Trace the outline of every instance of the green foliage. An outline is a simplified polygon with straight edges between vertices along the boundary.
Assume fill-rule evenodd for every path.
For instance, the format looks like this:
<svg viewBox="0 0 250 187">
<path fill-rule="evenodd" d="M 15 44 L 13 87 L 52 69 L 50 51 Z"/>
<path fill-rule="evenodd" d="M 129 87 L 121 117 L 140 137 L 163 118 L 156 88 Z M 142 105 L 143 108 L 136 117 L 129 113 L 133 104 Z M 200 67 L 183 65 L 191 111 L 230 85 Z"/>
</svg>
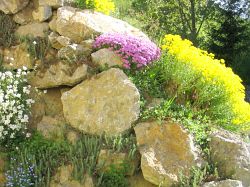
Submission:
<svg viewBox="0 0 250 187">
<path fill-rule="evenodd" d="M 128 169 L 126 163 L 124 163 L 119 166 L 113 165 L 111 165 L 109 170 L 103 173 L 102 177 L 101 175 L 101 180 L 100 185 L 97 186 L 104 187 L 127 187 L 129 186 L 128 182 L 126 178 L 126 173 Z"/>
<path fill-rule="evenodd" d="M 64 164 L 67 160 L 67 155 L 69 151 L 68 145 L 64 142 L 56 142 L 44 139 L 41 135 L 36 134 L 29 140 L 20 144 L 17 150 L 13 150 L 13 151 L 9 153 L 9 158 L 15 159 L 17 165 L 21 163 L 25 164 L 29 162 L 23 162 L 30 160 L 29 164 L 30 163 L 34 166 L 35 174 L 37 177 L 35 181 L 35 185 L 33 186 L 49 186 L 50 181 L 53 173 L 58 167 Z M 11 172 L 12 167 L 8 168 Z"/>
<path fill-rule="evenodd" d="M 26 43 L 28 53 L 29 53 L 34 60 L 41 60 L 41 62 L 45 62 L 45 58 L 47 54 L 47 53 L 51 47 L 49 42 L 48 37 L 43 37 L 45 38 L 40 37 L 36 37 L 36 38 L 28 36 L 27 37 L 21 38 L 20 37 L 20 41 Z"/>
<path fill-rule="evenodd" d="M 101 139 L 97 137 L 93 137 L 85 135 L 82 135 L 80 139 L 74 146 L 70 146 L 69 148 L 69 152 L 67 156 L 68 158 L 68 162 L 72 163 L 73 168 L 73 172 L 72 174 L 73 178 L 81 182 L 84 180 L 84 173 L 89 173 L 87 174 L 93 175 L 96 169 L 96 165 L 98 156 L 101 148 Z"/>
<path fill-rule="evenodd" d="M 71 164 L 73 167 L 72 177 L 76 180 L 83 182 L 84 180 L 84 174 L 87 173 L 92 176 L 95 176 L 98 169 L 96 165 L 98 156 L 101 149 L 110 149 L 117 152 L 128 151 L 132 159 L 137 149 L 134 136 L 133 135 L 110 138 L 103 136 L 93 136 L 82 134 L 76 144 L 72 145 L 65 141 L 56 141 L 44 139 L 42 135 L 35 133 L 31 138 L 17 145 L 17 148 L 13 147 L 8 153 L 9 161 L 8 174 L 10 178 L 14 176 L 16 169 L 21 166 L 25 168 L 32 166 L 34 172 L 25 174 L 24 178 L 33 183 L 35 187 L 45 186 L 49 186 L 53 176 L 55 173 L 57 168 L 63 165 Z M 126 163 L 120 167 L 115 169 L 112 167 L 111 171 L 102 175 L 98 176 L 99 180 L 106 184 L 110 184 L 110 181 L 114 180 L 115 184 L 120 184 L 124 182 Z M 112 177 L 118 177 L 117 180 Z M 17 181 L 21 180 L 17 177 Z M 24 177 L 21 174 L 20 177 Z"/>
<path fill-rule="evenodd" d="M 0 12 L 0 46 L 9 47 L 15 44 L 16 40 L 15 35 L 16 23 L 12 20 L 11 16 L 7 15 L 3 14 L 5 13 Z"/>
<path fill-rule="evenodd" d="M 134 135 L 132 134 L 128 135 L 126 135 L 124 136 L 120 135 L 115 137 L 110 137 L 104 136 L 102 141 L 103 145 L 106 149 L 112 150 L 114 152 L 127 152 L 129 156 L 130 159 L 134 158 L 137 150 L 136 141 L 136 139 Z"/>
<path fill-rule="evenodd" d="M 140 116 L 142 120 L 147 120 L 151 118 L 152 118 L 160 122 L 160 123 L 168 117 L 169 117 L 171 106 L 173 103 L 174 99 L 169 99 L 171 100 L 165 100 L 158 105 L 154 107 L 145 109 L 146 110 L 142 111 L 141 116 Z"/>
<path fill-rule="evenodd" d="M 4 58 L 2 54 L 0 54 L 0 72 L 3 72 L 4 69 L 3 64 L 3 58 Z"/>
</svg>

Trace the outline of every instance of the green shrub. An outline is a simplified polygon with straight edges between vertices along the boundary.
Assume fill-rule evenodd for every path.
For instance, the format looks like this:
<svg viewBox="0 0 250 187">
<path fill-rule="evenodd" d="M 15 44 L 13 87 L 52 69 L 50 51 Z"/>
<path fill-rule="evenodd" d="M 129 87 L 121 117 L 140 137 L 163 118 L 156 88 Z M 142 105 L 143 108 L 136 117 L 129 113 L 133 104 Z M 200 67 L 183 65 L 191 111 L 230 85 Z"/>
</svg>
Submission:
<svg viewBox="0 0 250 187">
<path fill-rule="evenodd" d="M 111 165 L 109 170 L 103 173 L 103 175 L 101 177 L 101 181 L 99 185 L 97 186 L 104 187 L 127 187 L 129 186 L 128 182 L 126 178 L 127 167 L 128 166 L 124 163 L 119 166 Z"/>
</svg>

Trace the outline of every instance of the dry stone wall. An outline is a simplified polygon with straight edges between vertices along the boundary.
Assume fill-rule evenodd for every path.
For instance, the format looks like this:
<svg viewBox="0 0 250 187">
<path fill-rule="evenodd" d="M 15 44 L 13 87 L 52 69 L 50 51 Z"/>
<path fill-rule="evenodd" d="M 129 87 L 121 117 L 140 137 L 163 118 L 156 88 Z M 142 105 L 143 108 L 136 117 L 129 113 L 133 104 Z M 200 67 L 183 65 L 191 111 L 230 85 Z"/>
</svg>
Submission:
<svg viewBox="0 0 250 187">
<path fill-rule="evenodd" d="M 131 177 L 131 186 L 137 187 L 144 186 L 152 187 L 157 185 L 168 187 L 179 183 L 179 172 L 189 176 L 191 167 L 201 167 L 203 160 L 199 150 L 196 146 L 191 135 L 181 125 L 166 121 L 160 125 L 156 122 L 152 121 L 136 124 L 140 114 L 140 93 L 136 87 L 120 68 L 123 60 L 115 53 L 105 48 L 95 52 L 92 46 L 94 38 L 102 33 L 113 32 L 128 34 L 149 40 L 144 33 L 125 22 L 93 11 L 77 9 L 69 6 L 72 2 L 61 0 L 0 0 L 0 11 L 12 16 L 18 26 L 15 33 L 19 37 L 31 36 L 35 38 L 47 38 L 51 47 L 45 52 L 43 61 L 30 55 L 25 42 L 17 42 L 9 48 L 0 47 L 0 53 L 3 57 L 4 68 L 15 69 L 25 66 L 31 71 L 28 78 L 29 82 L 32 87 L 32 96 L 35 102 L 32 108 L 30 127 L 37 130 L 47 138 L 66 138 L 74 145 L 81 132 L 92 135 L 100 135 L 104 133 L 110 137 L 134 131 L 140 155 L 140 166 L 142 173 Z M 227 175 L 227 172 L 234 172 L 233 177 L 236 181 L 231 180 L 206 183 L 203 187 L 230 187 L 250 187 L 250 146 L 236 136 L 226 132 L 221 132 L 222 134 L 211 134 L 211 145 L 214 162 L 222 163 L 218 168 L 221 173 Z M 69 177 L 73 167 L 69 165 L 60 167 L 50 186 L 94 186 L 92 180 L 88 177 L 85 185 L 82 185 Z M 100 162 L 113 163 L 120 163 L 127 157 L 127 153 L 113 154 L 108 150 L 102 150 L 100 156 Z M 138 160 L 132 162 L 133 166 L 129 175 L 132 175 L 138 166 Z M 3 180 L 2 171 L 3 160 L 0 156 L 0 185 Z M 111 68 L 100 73 L 97 69 L 106 65 Z M 223 165 L 226 158 L 231 164 Z M 35 39 L 31 46 L 38 45 Z M 155 99 L 156 104 L 159 99 Z"/>
</svg>

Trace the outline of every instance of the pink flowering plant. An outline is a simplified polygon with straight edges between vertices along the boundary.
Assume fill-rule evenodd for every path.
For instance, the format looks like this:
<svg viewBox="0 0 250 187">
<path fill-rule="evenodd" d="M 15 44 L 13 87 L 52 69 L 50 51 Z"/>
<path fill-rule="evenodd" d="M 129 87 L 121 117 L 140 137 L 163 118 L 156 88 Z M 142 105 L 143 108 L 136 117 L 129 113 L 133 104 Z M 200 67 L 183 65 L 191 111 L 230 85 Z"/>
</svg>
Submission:
<svg viewBox="0 0 250 187">
<path fill-rule="evenodd" d="M 123 65 L 126 69 L 130 69 L 134 67 L 137 69 L 147 66 L 150 64 L 154 61 L 160 58 L 161 53 L 159 48 L 156 45 L 156 44 L 149 40 L 149 39 L 136 37 L 134 36 L 117 33 L 106 33 L 96 38 L 96 39 L 94 43 L 94 48 L 98 49 L 105 48 L 112 50 L 121 57 L 123 61 Z"/>
</svg>

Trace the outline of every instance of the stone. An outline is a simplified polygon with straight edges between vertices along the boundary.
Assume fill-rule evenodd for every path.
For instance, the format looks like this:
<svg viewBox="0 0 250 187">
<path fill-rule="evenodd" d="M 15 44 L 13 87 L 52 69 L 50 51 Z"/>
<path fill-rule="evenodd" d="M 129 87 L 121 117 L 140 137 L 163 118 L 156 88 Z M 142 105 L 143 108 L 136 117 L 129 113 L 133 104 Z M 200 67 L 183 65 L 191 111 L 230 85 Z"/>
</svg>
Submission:
<svg viewBox="0 0 250 187">
<path fill-rule="evenodd" d="M 45 5 L 52 6 L 54 8 L 58 8 L 64 6 L 70 5 L 75 1 L 73 0 L 39 0 L 39 5 L 42 6 L 47 6 Z"/>
<path fill-rule="evenodd" d="M 67 139 L 71 144 L 75 145 L 79 139 L 79 134 L 76 132 L 72 130 L 66 133 L 68 134 L 66 135 Z"/>
<path fill-rule="evenodd" d="M 57 56 L 59 59 L 68 61 L 70 63 L 74 63 L 80 61 L 87 60 L 91 53 L 91 50 L 88 48 L 84 48 L 82 45 L 78 44 L 73 44 L 69 45 L 60 49 Z"/>
<path fill-rule="evenodd" d="M 0 3 L 0 10 L 4 12 L 6 14 L 14 14 L 21 10 L 28 5 L 29 1 L 30 0 L 1 0 Z"/>
<path fill-rule="evenodd" d="M 71 126 L 86 133 L 101 135 L 105 132 L 107 136 L 115 136 L 125 132 L 131 128 L 132 123 L 138 119 L 140 111 L 140 95 L 138 90 L 135 86 L 120 69 L 113 68 L 99 74 L 96 76 L 84 81 L 67 92 L 64 92 L 61 98 L 63 105 L 64 117 Z"/>
<path fill-rule="evenodd" d="M 202 187 L 243 187 L 242 182 L 240 181 L 228 179 L 226 180 L 216 182 L 214 181 L 203 184 Z"/>
<path fill-rule="evenodd" d="M 242 181 L 243 185 L 247 187 L 250 186 L 250 144 L 243 141 L 243 139 L 239 136 L 225 130 L 218 130 L 211 133 L 210 138 L 211 140 L 209 144 L 211 149 L 211 160 L 215 163 L 216 163 L 219 174 L 224 178 L 230 177 L 231 178 L 237 180 Z"/>
<path fill-rule="evenodd" d="M 48 36 L 51 46 L 56 49 L 60 49 L 67 46 L 71 44 L 71 40 L 69 38 L 62 36 L 61 36 L 54 32 L 51 32 L 49 36 Z"/>
<path fill-rule="evenodd" d="M 3 53 L 4 58 L 3 59 L 3 66 L 8 69 L 14 69 L 23 68 L 23 66 L 27 67 L 29 69 L 33 69 L 34 65 L 34 63 L 27 50 L 27 48 L 26 44 L 22 43 L 24 44 L 17 45 L 10 48 L 6 48 Z"/>
<path fill-rule="evenodd" d="M 29 23 L 33 21 L 34 21 L 33 18 L 32 13 L 34 9 L 34 6 L 32 2 L 30 2 L 26 7 L 17 13 L 13 16 L 13 20 L 17 23 L 21 25 L 24 25 Z"/>
<path fill-rule="evenodd" d="M 65 166 L 61 166 L 58 170 L 56 174 L 53 178 L 53 179 L 50 184 L 50 187 L 94 187 L 93 179 L 87 174 L 84 175 L 84 180 L 83 184 L 75 180 L 72 180 L 71 173 L 72 175 L 73 170 L 73 166 L 71 165 L 67 165 Z"/>
<path fill-rule="evenodd" d="M 30 36 L 37 37 L 45 37 L 47 32 L 49 31 L 49 28 L 48 23 L 44 22 L 42 23 L 32 23 L 25 25 L 21 26 L 16 30 L 16 34 L 20 37 Z"/>
<path fill-rule="evenodd" d="M 131 187 L 157 187 L 157 186 L 151 183 L 144 179 L 143 175 L 141 174 L 143 173 L 138 173 L 140 174 L 137 174 L 128 178 L 130 186 Z"/>
<path fill-rule="evenodd" d="M 59 88 L 50 88 L 52 89 L 44 90 L 41 96 L 44 102 L 45 106 L 45 115 L 54 117 L 58 116 L 59 117 L 63 117 L 63 106 L 61 100 L 61 89 Z"/>
<path fill-rule="evenodd" d="M 84 48 L 87 48 L 92 49 L 93 48 L 94 40 L 90 39 L 86 40 L 85 40 L 80 43 Z"/>
<path fill-rule="evenodd" d="M 63 139 L 64 135 L 65 127 L 65 122 L 61 119 L 55 118 L 48 116 L 44 116 L 42 120 L 37 125 L 37 131 L 41 133 L 45 138 L 50 139 Z"/>
<path fill-rule="evenodd" d="M 104 48 L 103 48 L 91 54 L 91 58 L 93 63 L 102 67 L 108 66 L 107 67 L 117 66 L 122 67 L 123 63 L 122 58 L 115 53 L 114 51 Z"/>
<path fill-rule="evenodd" d="M 88 72 L 87 73 L 88 66 L 84 64 L 76 65 L 70 64 L 66 62 L 59 61 L 54 64 L 52 64 L 45 70 L 38 71 L 34 72 L 29 75 L 28 80 L 29 84 L 40 89 L 44 89 L 57 87 L 62 86 L 73 86 L 79 83 L 85 79 L 87 78 Z"/>
<path fill-rule="evenodd" d="M 50 6 L 46 5 L 44 6 L 40 6 L 35 10 L 32 12 L 33 19 L 38 21 L 41 22 L 48 20 L 52 15 L 52 8 Z"/>
<path fill-rule="evenodd" d="M 65 165 L 67 166 L 62 166 L 58 168 L 56 175 L 54 176 L 54 180 L 58 183 L 62 184 L 70 180 L 71 180 L 71 175 L 73 171 L 73 166 L 71 165 Z"/>
<path fill-rule="evenodd" d="M 56 29 L 57 14 L 57 11 L 53 11 L 52 18 L 50 22 L 49 23 L 49 27 L 52 31 L 57 32 Z"/>
<path fill-rule="evenodd" d="M 70 7 L 62 7 L 58 9 L 57 14 L 56 29 L 59 34 L 70 38 L 77 43 L 87 39 L 91 39 L 98 35 L 105 33 L 115 32 L 133 35 L 141 37 L 148 39 L 146 35 L 138 29 L 121 20 L 108 16 L 98 12 L 94 12 L 90 10 L 82 10 Z"/>
<path fill-rule="evenodd" d="M 128 166 L 126 173 L 126 175 L 131 176 L 132 176 L 139 165 L 139 159 L 136 157 L 132 159 L 130 158 L 129 157 L 128 153 L 120 152 L 115 152 L 111 150 L 102 149 L 99 154 L 98 159 L 98 165 L 99 165 L 101 169 L 100 171 L 103 172 L 107 171 L 111 169 L 111 166 L 114 166 L 118 168 L 125 169 L 121 167 L 125 166 L 124 165 Z"/>
<path fill-rule="evenodd" d="M 158 106 L 165 101 L 164 100 L 163 98 L 152 98 L 148 103 L 146 106 L 147 109 L 151 109 Z"/>
<path fill-rule="evenodd" d="M 6 180 L 4 172 L 5 171 L 6 163 L 6 155 L 4 155 L 4 154 L 0 152 L 0 186 L 6 186 L 4 185 L 6 181 Z"/>
<path fill-rule="evenodd" d="M 45 114 L 45 103 L 41 95 L 37 90 L 32 87 L 31 86 L 30 98 L 34 100 L 34 102 L 31 106 L 31 112 L 29 120 L 29 128 L 32 129 L 37 129 L 37 125 L 42 119 Z"/>
<path fill-rule="evenodd" d="M 194 144 L 193 139 L 180 125 L 166 121 L 159 125 L 156 120 L 151 122 L 146 122 L 138 124 L 134 129 L 135 130 L 138 147 L 141 154 L 141 167 L 144 178 L 148 181 L 156 185 L 159 185 L 163 187 L 168 187 L 174 185 L 178 182 L 178 177 L 181 171 L 183 175 L 188 176 L 191 167 L 199 167 L 202 161 L 199 155 L 200 151 L 196 148 Z"/>
<path fill-rule="evenodd" d="M 51 32 L 48 37 L 50 43 L 53 48 L 57 49 L 61 49 L 63 47 L 57 40 L 57 39 L 59 36 L 57 33 L 53 32 Z"/>
</svg>

